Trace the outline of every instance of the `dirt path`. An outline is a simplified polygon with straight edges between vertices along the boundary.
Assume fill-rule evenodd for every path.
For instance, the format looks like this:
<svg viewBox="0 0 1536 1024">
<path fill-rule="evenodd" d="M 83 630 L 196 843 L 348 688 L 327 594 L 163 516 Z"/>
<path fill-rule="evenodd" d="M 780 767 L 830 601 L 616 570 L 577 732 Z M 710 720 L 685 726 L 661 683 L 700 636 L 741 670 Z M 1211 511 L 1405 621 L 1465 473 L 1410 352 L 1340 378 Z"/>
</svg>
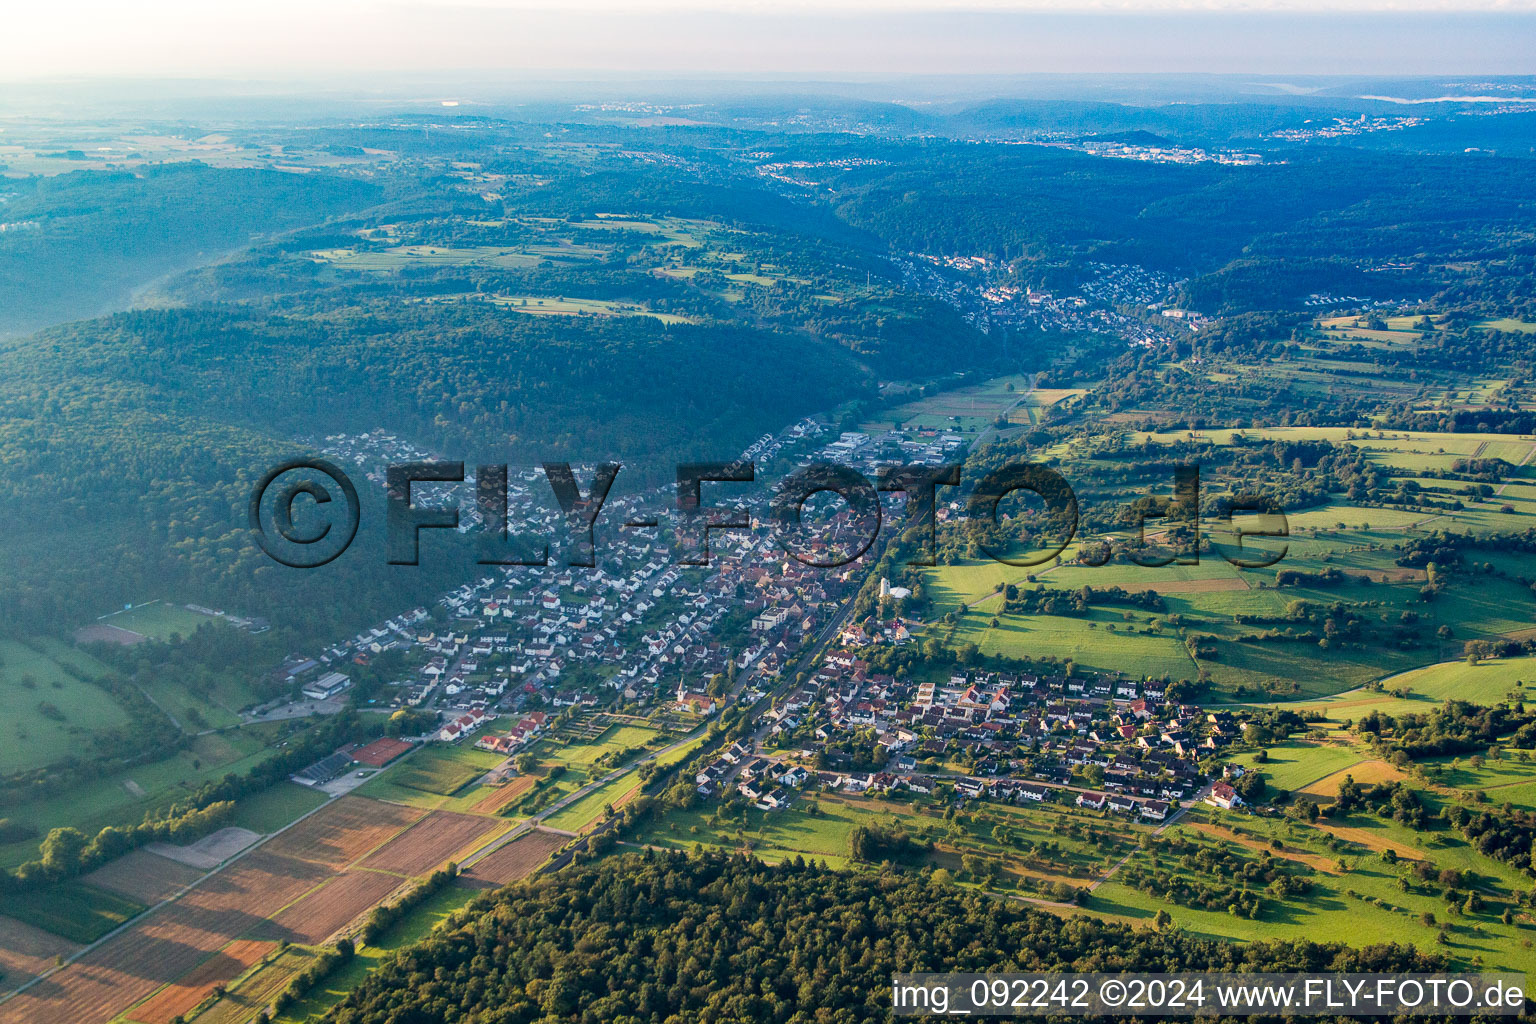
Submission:
<svg viewBox="0 0 1536 1024">
<path fill-rule="evenodd" d="M 1532 445 L 1527 451 L 1525 455 L 1517 465 L 1520 467 L 1526 466 L 1536 452 L 1536 445 Z M 1512 480 L 1507 479 L 1495 490 L 1495 496 L 1502 496 Z"/>
</svg>

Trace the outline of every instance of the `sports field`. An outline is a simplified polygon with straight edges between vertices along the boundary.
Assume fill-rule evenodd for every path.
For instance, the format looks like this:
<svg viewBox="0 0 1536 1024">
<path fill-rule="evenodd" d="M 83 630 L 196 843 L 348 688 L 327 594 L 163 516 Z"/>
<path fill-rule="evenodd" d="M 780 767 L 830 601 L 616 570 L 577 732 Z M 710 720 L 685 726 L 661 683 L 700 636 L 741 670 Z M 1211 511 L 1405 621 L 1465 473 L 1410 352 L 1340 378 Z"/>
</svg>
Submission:
<svg viewBox="0 0 1536 1024">
<path fill-rule="evenodd" d="M 173 602 L 158 600 L 137 605 L 133 608 L 112 613 L 96 620 L 94 624 L 137 634 L 150 639 L 168 641 L 175 637 L 189 637 L 201 627 L 208 625 L 227 626 L 219 618 L 195 612 Z"/>
</svg>

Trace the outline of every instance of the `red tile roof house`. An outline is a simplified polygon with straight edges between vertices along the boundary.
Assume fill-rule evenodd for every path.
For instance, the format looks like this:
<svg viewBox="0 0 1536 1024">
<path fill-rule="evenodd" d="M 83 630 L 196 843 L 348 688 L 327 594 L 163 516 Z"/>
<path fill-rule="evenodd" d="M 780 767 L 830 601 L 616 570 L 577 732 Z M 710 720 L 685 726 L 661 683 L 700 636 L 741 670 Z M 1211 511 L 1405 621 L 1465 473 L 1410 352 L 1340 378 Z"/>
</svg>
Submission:
<svg viewBox="0 0 1536 1024">
<path fill-rule="evenodd" d="M 1227 809 L 1244 804 L 1243 800 L 1230 785 L 1224 782 L 1218 782 L 1213 788 L 1208 801 L 1216 806 Z"/>
</svg>

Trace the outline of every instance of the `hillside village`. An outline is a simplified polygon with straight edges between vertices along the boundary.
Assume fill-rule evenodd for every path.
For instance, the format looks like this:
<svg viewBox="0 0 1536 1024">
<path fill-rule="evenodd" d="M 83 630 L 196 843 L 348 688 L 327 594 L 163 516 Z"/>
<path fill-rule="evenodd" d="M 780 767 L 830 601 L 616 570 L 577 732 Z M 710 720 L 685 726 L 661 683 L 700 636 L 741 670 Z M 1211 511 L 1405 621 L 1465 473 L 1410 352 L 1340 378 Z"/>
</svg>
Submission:
<svg viewBox="0 0 1536 1024">
<path fill-rule="evenodd" d="M 935 465 L 955 456 L 964 443 L 959 436 L 928 430 L 877 437 L 850 430 L 823 442 L 824 426 L 808 419 L 752 443 L 739 458 L 758 464 L 758 485 L 714 499 L 747 509 L 753 529 L 710 531 L 710 566 L 678 566 L 666 527 L 612 530 L 601 542 L 597 567 L 538 566 L 503 566 L 442 596 L 435 608 L 415 607 L 311 657 L 295 653 L 278 669 L 278 678 L 317 702 L 341 697 L 341 690 L 314 691 L 314 676 L 390 657 L 405 666 L 371 702 L 385 709 L 418 709 L 439 713 L 441 725 L 428 736 L 450 742 L 474 736 L 489 749 L 511 755 L 538 732 L 525 726 L 531 709 L 543 714 L 623 708 L 646 713 L 662 710 L 701 722 L 716 713 L 731 692 L 753 702 L 769 690 L 812 638 L 832 627 L 867 572 L 862 560 L 832 569 L 807 566 L 787 555 L 764 525 L 769 513 L 763 469 L 836 462 L 873 477 L 881 465 L 898 462 Z M 326 438 L 327 454 L 380 479 L 390 460 L 420 459 L 426 454 L 388 433 Z M 566 526 L 537 471 L 523 471 L 510 479 L 509 517 L 535 535 L 558 536 Z M 612 495 L 604 507 L 605 522 L 661 521 L 674 497 L 669 488 L 638 494 Z M 908 634 L 900 619 L 885 622 L 890 638 L 903 643 Z M 833 518 L 829 535 L 835 539 L 847 523 L 846 511 Z M 417 504 L 442 498 L 430 490 L 412 495 Z"/>
<path fill-rule="evenodd" d="M 1105 808 L 1155 821 L 1166 819 L 1174 802 L 1188 802 L 1209 786 L 1198 762 L 1229 745 L 1241 729 L 1231 714 L 1168 701 L 1162 688 L 1129 680 L 986 672 L 952 675 L 947 685 L 915 684 L 874 672 L 846 648 L 827 655 L 815 676 L 792 692 L 765 716 L 767 751 L 761 756 L 739 744 L 699 770 L 694 781 L 702 797 L 728 796 L 733 790 L 765 810 L 786 806 L 807 781 L 840 792 L 878 794 L 905 791 L 925 796 L 946 787 L 958 800 L 987 799 L 1019 803 L 1058 798 L 1095 810 Z"/>
<path fill-rule="evenodd" d="M 312 658 L 291 657 L 282 670 L 290 682 L 399 651 L 408 667 L 373 700 L 387 708 L 437 711 L 439 724 L 421 738 L 429 742 L 466 742 L 511 759 L 543 734 L 553 715 L 625 710 L 673 715 L 678 724 L 707 721 L 735 699 L 750 705 L 775 693 L 757 725 L 758 744 L 737 743 L 696 769 L 693 782 L 701 798 L 744 798 L 763 811 L 787 807 L 807 788 L 876 795 L 902 793 L 1023 803 L 1056 800 L 1158 823 L 1202 795 L 1229 808 L 1242 802 L 1231 787 L 1204 777 L 1198 763 L 1237 739 L 1241 726 L 1229 715 L 1171 701 L 1159 684 L 1123 678 L 957 671 L 944 684 L 916 683 L 872 670 L 863 653 L 872 644 L 905 644 L 916 625 L 900 616 L 854 622 L 845 615 L 866 570 L 862 559 L 836 569 L 811 568 L 786 555 L 768 530 L 712 530 L 710 567 L 677 566 L 662 530 L 617 530 L 603 542 L 599 567 L 506 566 L 443 595 L 435 609 L 414 608 Z M 873 435 L 848 430 L 829 440 L 813 419 L 761 438 L 740 455 L 761 465 L 786 455 L 789 468 L 825 461 L 853 467 L 871 478 L 885 463 L 942 464 L 964 446 L 961 437 L 930 430 Z M 387 460 L 424 455 L 389 434 L 327 439 L 334 455 L 380 477 Z M 561 514 L 537 494 L 540 473 L 527 471 L 512 476 L 509 514 L 547 537 L 565 528 Z M 603 513 L 616 523 L 652 519 L 672 496 L 664 490 L 611 497 Z M 786 677 L 785 670 L 818 639 L 832 642 L 811 672 Z M 737 498 L 759 527 L 767 517 L 766 487 Z M 881 598 L 906 595 L 882 580 Z"/>
</svg>

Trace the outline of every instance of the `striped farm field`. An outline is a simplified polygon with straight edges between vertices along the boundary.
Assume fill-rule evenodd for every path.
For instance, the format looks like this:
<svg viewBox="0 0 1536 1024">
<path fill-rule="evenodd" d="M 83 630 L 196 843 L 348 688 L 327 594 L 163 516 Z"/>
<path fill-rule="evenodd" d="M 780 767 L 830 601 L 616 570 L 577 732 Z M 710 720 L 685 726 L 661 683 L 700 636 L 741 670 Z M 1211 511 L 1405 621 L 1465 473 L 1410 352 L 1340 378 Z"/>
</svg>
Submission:
<svg viewBox="0 0 1536 1024">
<path fill-rule="evenodd" d="M 492 791 L 472 806 L 473 812 L 481 814 L 498 814 L 505 808 L 516 802 L 532 790 L 539 780 L 537 776 L 529 775 L 522 775 L 514 778 L 504 785 Z"/>
<path fill-rule="evenodd" d="M 464 849 L 494 831 L 506 827 L 506 823 L 497 819 L 436 810 L 385 844 L 362 862 L 361 866 L 373 870 L 412 876 L 426 874 Z"/>
<path fill-rule="evenodd" d="M 465 884 L 483 886 L 499 886 L 526 877 L 570 839 L 566 836 L 535 829 L 496 851 L 466 870 L 462 876 Z"/>
<path fill-rule="evenodd" d="M 82 947 L 41 929 L 7 917 L 0 917 L 0 992 L 7 991 L 44 972 L 52 966 L 55 957 L 72 955 Z"/>
<path fill-rule="evenodd" d="M 198 1014 L 195 1024 L 250 1024 L 278 992 L 288 985 L 294 976 L 311 964 L 314 958 L 313 953 L 300 947 L 291 947 L 244 978 L 225 996 Z"/>
<path fill-rule="evenodd" d="M 96 888 L 112 892 L 150 907 L 166 899 L 195 882 L 204 875 L 204 871 L 143 850 L 137 850 L 117 859 L 83 877 L 82 881 Z"/>
<path fill-rule="evenodd" d="M 382 902 L 405 883 L 395 875 L 360 870 L 344 872 L 287 907 L 256 929 L 256 934 L 266 938 L 308 945 L 319 945 Z"/>
<path fill-rule="evenodd" d="M 1346 778 L 1363 785 L 1371 785 L 1400 780 L 1406 777 L 1400 769 L 1380 759 L 1370 759 L 1360 761 L 1313 782 L 1298 791 L 1300 795 L 1331 799 L 1337 796 L 1340 788 Z"/>
<path fill-rule="evenodd" d="M 134 1003 L 182 977 L 277 908 L 294 900 L 327 877 L 325 867 L 261 850 L 211 878 L 175 902 L 148 915 L 94 949 L 69 966 L 0 1005 L 0 1024 L 107 1024 Z"/>
<path fill-rule="evenodd" d="M 424 816 L 424 810 L 347 795 L 337 800 L 298 824 L 269 843 L 266 850 L 336 868 L 343 867 L 384 843 Z"/>
<path fill-rule="evenodd" d="M 187 1014 L 211 995 L 216 987 L 227 983 L 242 974 L 261 959 L 276 949 L 276 943 L 253 941 L 238 941 L 232 943 L 206 961 L 129 1012 L 128 1019 L 145 1024 L 169 1024 Z"/>
</svg>

